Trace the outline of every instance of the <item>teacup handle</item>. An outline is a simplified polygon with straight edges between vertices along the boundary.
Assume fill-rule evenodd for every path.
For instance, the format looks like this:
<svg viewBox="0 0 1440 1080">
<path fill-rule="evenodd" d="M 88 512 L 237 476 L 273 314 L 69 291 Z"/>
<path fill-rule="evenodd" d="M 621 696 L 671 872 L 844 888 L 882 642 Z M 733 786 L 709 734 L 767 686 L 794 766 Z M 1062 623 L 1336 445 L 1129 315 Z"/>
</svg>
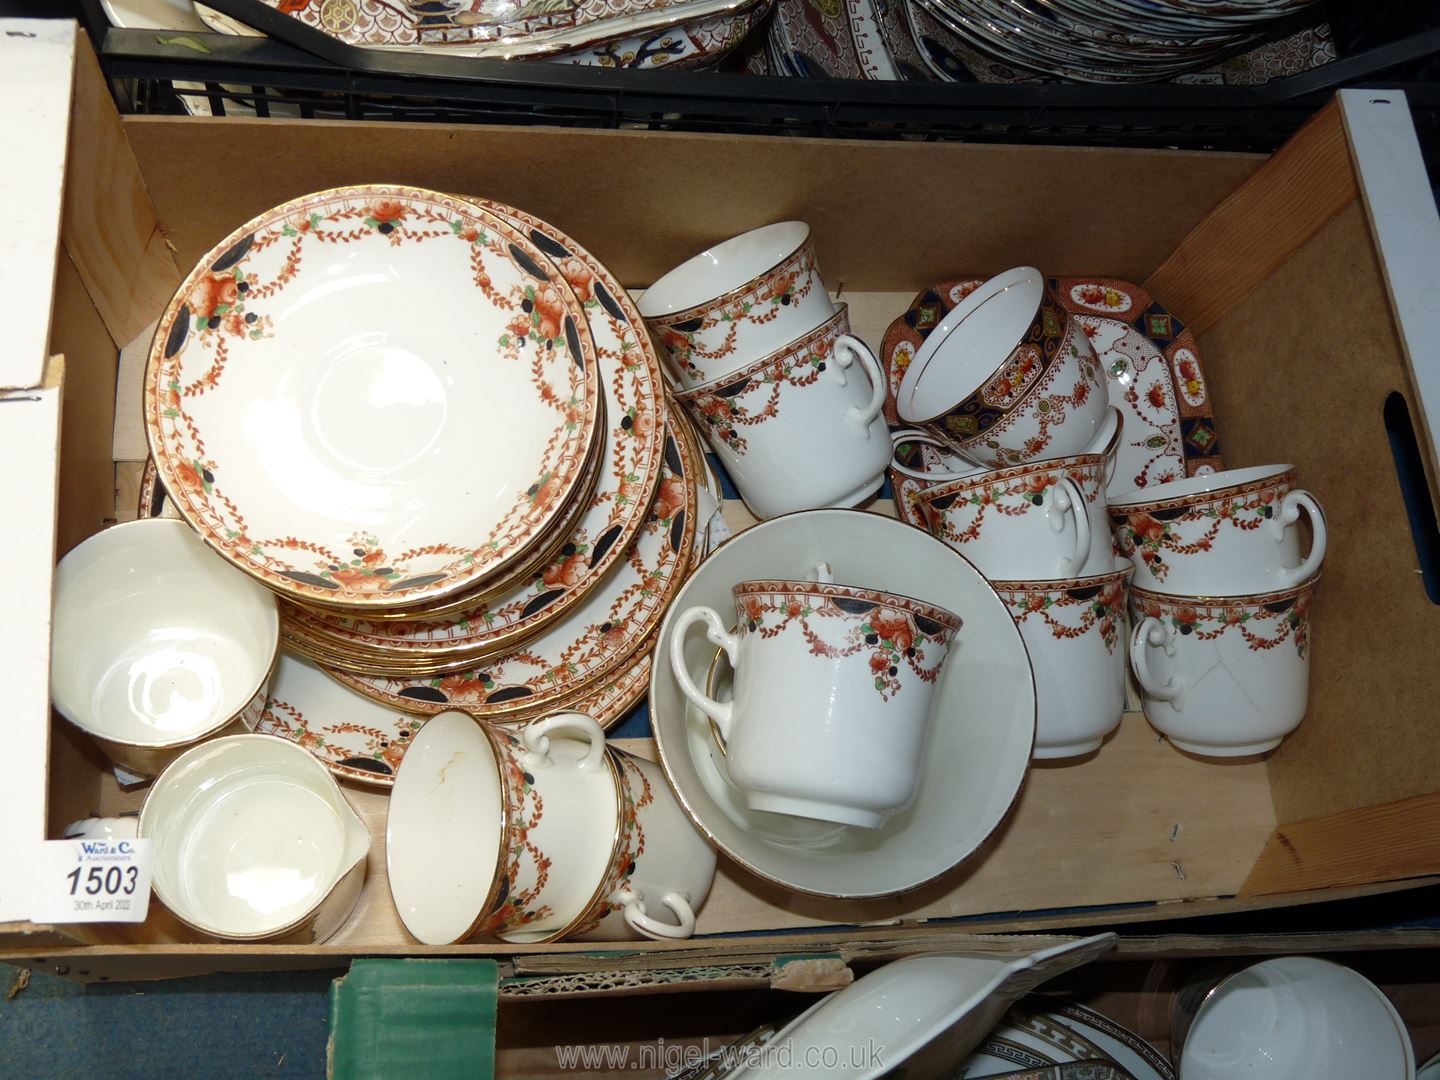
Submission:
<svg viewBox="0 0 1440 1080">
<path fill-rule="evenodd" d="M 670 656 L 673 673 L 684 695 L 718 726 L 722 738 L 729 739 L 733 707 L 731 703 L 722 703 L 711 698 L 697 686 L 686 667 L 684 649 L 686 631 L 697 622 L 704 621 L 707 625 L 707 638 L 713 644 L 724 650 L 732 666 L 737 664 L 739 636 L 728 631 L 718 612 L 703 605 L 685 610 L 678 618 L 670 640 Z"/>
<path fill-rule="evenodd" d="M 930 484 L 939 483 L 968 477 L 983 471 L 983 467 L 978 466 L 966 471 L 938 471 L 927 472 L 915 469 L 900 461 L 895 452 L 901 444 L 909 442 L 923 443 L 940 449 L 948 454 L 953 452 L 951 448 L 930 433 L 917 429 L 894 430 L 891 435 L 892 449 L 891 469 L 904 476 Z"/>
<path fill-rule="evenodd" d="M 546 767 L 555 764 L 551 756 L 550 733 L 559 730 L 581 735 L 589 744 L 588 752 L 574 767 L 583 771 L 593 771 L 600 768 L 605 748 L 605 734 L 599 724 L 588 715 L 576 712 L 564 712 L 540 719 L 525 726 L 520 735 L 528 765 Z"/>
<path fill-rule="evenodd" d="M 851 406 L 846 414 L 847 421 L 858 428 L 866 438 L 870 438 L 870 427 L 883 409 L 886 400 L 887 388 L 884 374 L 873 354 L 861 340 L 850 334 L 842 334 L 836 339 L 832 351 L 832 357 L 835 361 L 836 376 L 844 386 L 847 380 L 847 371 L 857 358 L 872 386 L 871 400 L 863 407 Z"/>
<path fill-rule="evenodd" d="M 1145 694 L 1156 700 L 1170 702 L 1178 712 L 1182 707 L 1182 697 L 1185 689 L 1184 682 L 1173 677 L 1161 685 L 1150 671 L 1147 654 L 1149 648 L 1162 648 L 1169 654 L 1173 654 L 1176 632 L 1173 627 L 1166 627 L 1159 619 L 1149 615 L 1137 625 L 1133 634 L 1130 649 L 1131 664 L 1138 683 Z"/>
<path fill-rule="evenodd" d="M 1291 490 L 1282 500 L 1280 512 L 1273 525 L 1275 539 L 1278 543 L 1283 537 L 1286 528 L 1296 523 L 1302 510 L 1310 520 L 1312 531 L 1311 551 L 1296 569 L 1284 571 L 1283 577 L 1287 585 L 1299 584 L 1313 576 L 1319 569 L 1325 556 L 1327 544 L 1327 528 L 1323 510 L 1312 494 L 1304 490 Z"/>
<path fill-rule="evenodd" d="M 623 906 L 623 916 L 627 924 L 640 933 L 653 939 L 688 939 L 693 935 L 696 919 L 686 894 L 671 891 L 663 896 L 662 901 L 676 916 L 679 925 L 671 925 L 654 919 L 645 912 L 643 896 L 636 890 L 627 887 L 616 896 Z"/>
<path fill-rule="evenodd" d="M 1091 541 L 1091 529 L 1084 496 L 1079 487 L 1070 477 L 1061 477 L 1053 490 L 1049 518 L 1052 529 L 1057 532 L 1063 530 L 1066 516 L 1074 522 L 1074 541 L 1071 554 L 1060 561 L 1060 573 L 1064 576 L 1071 576 L 1079 572 L 1089 556 Z"/>
</svg>

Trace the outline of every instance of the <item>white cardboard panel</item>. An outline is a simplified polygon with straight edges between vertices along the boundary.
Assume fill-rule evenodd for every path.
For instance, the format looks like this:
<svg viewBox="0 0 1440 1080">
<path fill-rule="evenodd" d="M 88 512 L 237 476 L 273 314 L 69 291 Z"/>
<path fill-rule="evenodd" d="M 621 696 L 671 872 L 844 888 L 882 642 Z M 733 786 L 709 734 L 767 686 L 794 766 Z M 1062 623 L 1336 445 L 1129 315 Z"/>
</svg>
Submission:
<svg viewBox="0 0 1440 1080">
<path fill-rule="evenodd" d="M 1440 218 L 1404 93 L 1356 89 L 1339 92 L 1341 111 L 1362 197 L 1365 203 L 1398 330 L 1422 413 L 1418 421 L 1426 437 L 1432 467 L 1440 472 L 1440 450 L 1435 441 L 1440 432 Z"/>
<path fill-rule="evenodd" d="M 0 389 L 39 386 L 46 362 L 64 184 L 75 46 L 76 23 L 52 19 L 0 19 L 0 100 L 5 101 L 4 149 L 0 156 L 0 204 L 24 211 L 10 214 L 0 236 L 0 325 L 6 326 L 6 343 L 0 350 Z"/>
<path fill-rule="evenodd" d="M 49 747 L 49 657 L 51 630 L 51 591 L 55 558 L 61 389 L 57 386 L 0 394 L 0 462 L 26 462 L 28 467 L 6 469 L 3 488 L 6 510 L 11 522 L 25 523 L 24 527 L 0 530 L 0 560 L 13 569 L 0 628 L 0 730 L 6 750 L 6 778 L 0 792 L 0 923 L 29 918 L 31 868 L 44 836 L 47 763 Z"/>
</svg>

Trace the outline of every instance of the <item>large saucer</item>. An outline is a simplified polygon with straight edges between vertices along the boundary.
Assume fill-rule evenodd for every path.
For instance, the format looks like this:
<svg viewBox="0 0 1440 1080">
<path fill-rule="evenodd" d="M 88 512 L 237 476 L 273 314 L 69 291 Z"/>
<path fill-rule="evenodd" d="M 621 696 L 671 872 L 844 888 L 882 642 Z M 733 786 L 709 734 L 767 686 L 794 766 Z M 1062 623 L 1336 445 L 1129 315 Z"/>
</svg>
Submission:
<svg viewBox="0 0 1440 1080">
<path fill-rule="evenodd" d="M 580 489 L 592 447 L 604 434 L 595 347 L 582 302 L 568 281 L 545 266 L 540 246 L 495 214 L 442 193 L 395 185 L 364 185 L 318 192 L 267 210 L 219 242 L 182 282 L 157 325 L 146 365 L 143 396 L 147 442 L 169 495 L 186 521 L 222 557 L 285 597 L 349 611 L 404 606 L 452 595 L 504 574 L 545 541 Z"/>
<path fill-rule="evenodd" d="M 859 511 L 829 509 L 800 512 L 763 522 L 720 545 L 679 591 L 659 631 L 650 684 L 650 716 L 663 767 L 683 806 L 710 840 L 749 871 L 787 888 L 830 898 L 874 898 L 910 890 L 935 879 L 973 856 L 1009 813 L 1026 774 L 1035 732 L 1035 689 L 1029 657 L 1011 616 L 992 588 L 967 560 L 922 531 L 883 516 Z M 736 582 L 759 578 L 805 578 L 822 560 L 831 564 L 836 580 L 924 598 L 959 614 L 964 621 L 936 693 L 936 710 L 915 802 L 876 830 L 864 830 L 749 810 L 725 771 L 723 757 L 704 717 L 684 700 L 671 670 L 669 641 L 679 614 L 700 603 L 726 611 Z M 685 657 L 692 673 L 702 679 L 716 651 L 704 634 L 687 635 Z"/>
</svg>

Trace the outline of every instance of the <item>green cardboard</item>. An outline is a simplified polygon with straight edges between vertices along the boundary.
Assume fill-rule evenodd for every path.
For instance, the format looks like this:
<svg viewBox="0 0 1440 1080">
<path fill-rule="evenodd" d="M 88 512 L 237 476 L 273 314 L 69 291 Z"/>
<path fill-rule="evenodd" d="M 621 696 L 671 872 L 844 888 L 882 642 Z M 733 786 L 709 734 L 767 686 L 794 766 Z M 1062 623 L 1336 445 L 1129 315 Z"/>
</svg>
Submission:
<svg viewBox="0 0 1440 1080">
<path fill-rule="evenodd" d="M 329 1009 L 328 1076 L 333 1080 L 391 1080 L 422 1075 L 426 1080 L 489 1080 L 495 1076 L 495 1041 L 499 976 L 496 961 L 485 959 L 362 959 L 354 961 L 348 974 L 332 983 Z"/>
</svg>

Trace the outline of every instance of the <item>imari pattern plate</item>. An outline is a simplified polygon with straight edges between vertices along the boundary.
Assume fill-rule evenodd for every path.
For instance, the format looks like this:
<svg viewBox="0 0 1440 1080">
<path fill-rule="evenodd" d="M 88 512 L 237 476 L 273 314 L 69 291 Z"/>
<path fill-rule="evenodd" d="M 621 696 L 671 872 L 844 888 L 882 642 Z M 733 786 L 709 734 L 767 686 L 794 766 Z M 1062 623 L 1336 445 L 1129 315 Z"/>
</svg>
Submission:
<svg viewBox="0 0 1440 1080">
<path fill-rule="evenodd" d="M 697 539 L 697 487 L 703 482 L 701 458 L 688 426 L 676 424 L 667 449 L 665 468 L 648 521 L 628 551 L 625 560 L 577 608 L 529 641 L 470 670 L 432 676 L 359 675 L 335 671 L 334 676 L 348 686 L 392 708 L 428 713 L 458 708 L 490 720 L 569 697 L 629 663 L 649 638 L 686 576 Z"/>
<path fill-rule="evenodd" d="M 1110 401 L 1124 416 L 1116 469 L 1108 493 L 1116 495 L 1224 468 L 1200 355 L 1193 336 L 1182 321 L 1156 303 L 1138 284 L 1098 278 L 1049 279 L 1056 296 L 1086 332 L 1106 374 Z M 921 292 L 904 313 L 891 324 L 882 343 L 880 358 L 890 383 L 886 419 L 897 425 L 893 393 L 920 344 L 951 309 L 983 282 L 978 279 L 948 281 Z"/>
<path fill-rule="evenodd" d="M 318 193 L 269 210 L 222 241 L 187 277 L 161 318 L 147 364 L 143 401 L 148 441 L 162 481 L 181 515 L 226 559 L 291 599 L 358 610 L 417 605 L 495 577 L 541 542 L 577 493 L 603 413 L 595 348 L 581 300 L 528 236 L 489 212 L 457 198 L 409 187 L 365 186 Z"/>
<path fill-rule="evenodd" d="M 523 640 L 579 603 L 627 552 L 650 507 L 660 475 L 666 417 L 659 361 L 630 296 L 597 260 L 568 237 L 538 219 L 501 205 L 479 201 L 479 205 L 521 229 L 581 300 L 595 346 L 604 401 L 604 432 L 599 475 L 587 508 L 551 560 L 518 585 L 480 603 L 463 596 L 413 615 L 396 612 L 354 617 L 317 611 L 288 611 L 296 631 L 327 640 L 413 652 L 475 650 Z"/>
</svg>

